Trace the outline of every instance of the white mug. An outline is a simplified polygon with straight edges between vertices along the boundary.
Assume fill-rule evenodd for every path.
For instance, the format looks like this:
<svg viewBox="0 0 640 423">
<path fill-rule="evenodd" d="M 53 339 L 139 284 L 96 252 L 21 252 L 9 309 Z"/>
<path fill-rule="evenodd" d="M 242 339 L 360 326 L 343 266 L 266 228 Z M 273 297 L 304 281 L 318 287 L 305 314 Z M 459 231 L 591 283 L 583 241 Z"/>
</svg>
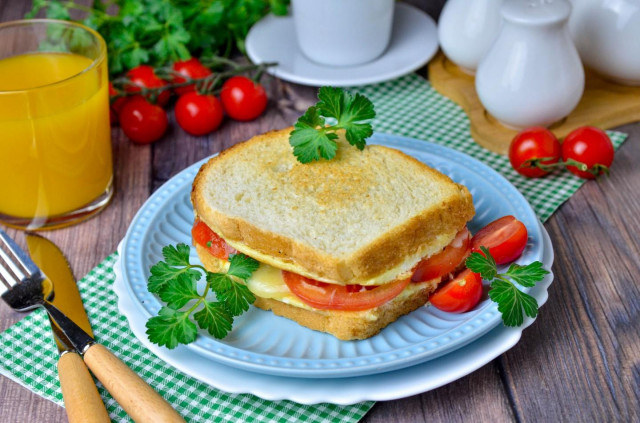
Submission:
<svg viewBox="0 0 640 423">
<path fill-rule="evenodd" d="M 361 64 L 374 60 L 382 54 L 389 44 L 393 22 L 394 0 L 291 0 L 292 12 L 298 44 L 303 54 L 313 61 L 324 65 L 337 66 L 349 66 Z"/>
</svg>

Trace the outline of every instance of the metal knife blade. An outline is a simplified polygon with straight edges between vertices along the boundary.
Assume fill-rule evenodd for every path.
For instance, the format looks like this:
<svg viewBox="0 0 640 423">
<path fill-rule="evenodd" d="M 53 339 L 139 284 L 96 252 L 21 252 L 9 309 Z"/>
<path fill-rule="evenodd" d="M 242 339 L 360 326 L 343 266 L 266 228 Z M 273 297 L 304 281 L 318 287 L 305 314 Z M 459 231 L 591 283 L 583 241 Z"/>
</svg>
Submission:
<svg viewBox="0 0 640 423">
<path fill-rule="evenodd" d="M 97 390 L 92 377 L 82 358 L 62 330 L 51 317 L 51 310 L 47 308 L 54 337 L 60 356 L 57 367 L 61 387 L 69 422 L 74 423 L 82 423 L 86 422 L 103 423 L 110 422 L 110 418 L 100 395 Z M 93 333 L 77 287 L 73 273 L 66 258 L 62 252 L 54 243 L 43 237 L 32 233 L 27 233 L 25 237 L 31 258 L 44 274 L 48 284 L 43 284 L 44 290 L 49 289 L 53 296 L 49 301 L 93 338 Z M 49 296 L 45 292 L 45 298 Z"/>
<path fill-rule="evenodd" d="M 49 301 L 65 314 L 92 337 L 93 333 L 77 287 L 76 281 L 69 264 L 63 253 L 54 243 L 39 235 L 28 232 L 25 237 L 31 258 L 53 284 L 55 286 L 53 299 Z M 73 350 L 74 348 L 54 322 L 50 321 L 54 330 L 54 336 L 59 352 Z"/>
</svg>

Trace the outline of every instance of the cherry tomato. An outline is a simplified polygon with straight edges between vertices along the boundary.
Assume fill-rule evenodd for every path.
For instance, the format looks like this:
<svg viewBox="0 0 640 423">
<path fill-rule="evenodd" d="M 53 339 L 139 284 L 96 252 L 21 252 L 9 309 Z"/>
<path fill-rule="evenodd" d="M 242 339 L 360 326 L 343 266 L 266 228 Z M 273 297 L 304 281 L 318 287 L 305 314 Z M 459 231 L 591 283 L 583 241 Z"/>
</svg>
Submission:
<svg viewBox="0 0 640 423">
<path fill-rule="evenodd" d="M 118 124 L 118 115 L 122 108 L 126 102 L 126 97 L 119 97 L 114 100 L 114 97 L 118 95 L 118 93 L 113 86 L 113 84 L 109 81 L 108 89 L 110 100 L 110 124 L 113 126 Z"/>
<path fill-rule="evenodd" d="M 166 86 L 167 82 L 158 77 L 155 73 L 153 67 L 146 65 L 140 65 L 128 71 L 126 75 L 129 80 L 134 84 L 147 88 L 157 88 Z M 170 91 L 167 89 L 158 94 L 157 99 L 157 103 L 161 106 L 165 106 L 168 102 L 170 98 Z M 131 93 L 140 92 L 141 88 L 135 85 L 127 86 L 126 91 Z"/>
<path fill-rule="evenodd" d="M 284 281 L 292 292 L 305 303 L 317 309 L 342 310 L 357 311 L 370 309 L 383 304 L 396 297 L 410 283 L 409 279 L 398 280 L 375 287 L 363 287 L 359 285 L 349 285 L 345 286 L 326 283 L 307 278 L 297 274 L 282 270 Z"/>
<path fill-rule="evenodd" d="M 510 144 L 509 155 L 509 159 L 513 168 L 521 175 L 534 178 L 546 175 L 549 171 L 536 166 L 536 163 L 547 165 L 559 162 L 561 154 L 561 146 L 559 142 L 552 132 L 545 128 L 541 127 L 534 127 L 523 131 L 516 135 Z"/>
<path fill-rule="evenodd" d="M 490 223 L 478 231 L 473 237 L 471 241 L 471 250 L 477 252 L 481 252 L 479 247 L 483 246 L 487 248 L 498 265 L 512 262 L 518 258 L 522 253 L 527 244 L 528 234 L 525 225 L 513 216 L 509 215 L 500 218 Z"/>
<path fill-rule="evenodd" d="M 255 119 L 262 114 L 266 107 L 267 103 L 267 95 L 262 85 L 254 83 L 251 79 L 243 76 L 235 76 L 225 81 L 222 87 L 221 94 L 221 98 L 224 109 L 231 118 L 241 121 L 247 121 Z"/>
<path fill-rule="evenodd" d="M 482 279 L 478 274 L 466 269 L 459 274 L 453 279 L 442 286 L 434 293 L 431 296 L 429 300 L 432 305 L 440 310 L 447 312 L 460 313 L 468 311 L 477 305 L 480 300 L 482 293 Z"/>
<path fill-rule="evenodd" d="M 166 130 L 168 125 L 167 113 L 159 106 L 152 104 L 142 96 L 133 96 L 125 104 L 119 116 L 121 126 L 124 132 L 134 143 L 145 144 L 153 142 L 162 137 Z"/>
<path fill-rule="evenodd" d="M 191 79 L 197 80 L 202 79 L 212 74 L 211 70 L 203 65 L 197 58 L 194 57 L 187 60 L 175 62 L 172 67 L 174 71 Z M 189 85 L 175 88 L 175 92 L 179 95 L 194 91 L 195 89 L 195 84 L 191 84 Z M 187 80 L 176 75 L 173 78 L 173 83 L 179 84 L 184 82 Z"/>
<path fill-rule="evenodd" d="M 178 124 L 188 133 L 198 136 L 207 134 L 218 128 L 223 118 L 223 110 L 220 101 L 214 96 L 210 94 L 201 95 L 194 91 L 180 96 L 175 106 L 175 114 Z"/>
<path fill-rule="evenodd" d="M 588 170 L 583 171 L 574 166 L 567 166 L 568 170 L 581 178 L 592 179 L 603 173 L 607 173 L 614 159 L 614 148 L 612 142 L 604 131 L 595 127 L 586 126 L 574 130 L 565 138 L 562 144 L 562 156 L 564 161 L 571 159 L 586 165 Z"/>
<path fill-rule="evenodd" d="M 463 230 L 459 231 L 454 240 L 441 252 L 421 261 L 417 266 L 412 277 L 412 282 L 418 282 L 431 280 L 445 275 L 454 271 L 466 256 L 469 250 L 471 235 L 466 226 Z"/>
<path fill-rule="evenodd" d="M 195 223 L 192 229 L 192 235 L 194 242 L 199 244 L 207 249 L 209 253 L 218 258 L 224 260 L 228 260 L 230 254 L 235 254 L 237 251 L 232 247 L 205 224 L 205 223 L 198 219 Z"/>
</svg>

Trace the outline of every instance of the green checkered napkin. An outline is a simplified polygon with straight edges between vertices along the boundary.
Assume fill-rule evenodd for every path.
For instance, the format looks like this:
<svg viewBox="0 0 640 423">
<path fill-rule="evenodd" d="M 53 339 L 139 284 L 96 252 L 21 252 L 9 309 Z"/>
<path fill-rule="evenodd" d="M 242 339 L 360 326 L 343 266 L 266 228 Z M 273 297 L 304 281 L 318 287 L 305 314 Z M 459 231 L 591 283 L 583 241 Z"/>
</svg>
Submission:
<svg viewBox="0 0 640 423">
<path fill-rule="evenodd" d="M 338 406 L 333 404 L 303 405 L 290 401 L 271 402 L 252 395 L 230 394 L 220 391 L 181 373 L 165 363 L 150 352 L 138 341 L 130 330 L 126 318 L 118 312 L 117 297 L 111 288 L 115 278 L 113 267 L 117 257 L 116 252 L 107 258 L 78 283 L 79 288 L 95 334 L 96 340 L 110 349 L 132 369 L 167 399 L 188 422 L 358 422 L 374 403 L 366 402 L 350 406 Z M 38 394 L 62 406 L 63 401 L 57 376 L 57 349 L 53 340 L 48 320 L 43 310 L 37 310 L 0 335 L 0 372 Z M 113 421 L 129 421 L 128 416 L 98 382 L 98 387 Z"/>
<path fill-rule="evenodd" d="M 78 283 L 87 310 L 98 340 L 109 348 L 158 391 L 190 422 L 231 421 L 280 422 L 291 421 L 314 422 L 357 422 L 371 407 L 374 402 L 365 402 L 351 406 L 341 406 L 326 404 L 307 406 L 288 401 L 271 402 L 251 395 L 224 393 L 181 373 L 157 358 L 140 344 L 128 327 L 126 319 L 118 312 L 116 295 L 111 289 L 115 276 L 113 270 L 116 254 L 112 254 Z M 490 152 L 475 144 L 470 137 L 468 120 L 462 109 L 435 91 L 428 82 L 416 75 L 410 75 L 390 82 L 352 89 L 369 97 L 376 105 L 377 117 L 374 124 L 377 131 L 434 141 L 464 152 L 488 164 L 506 176 L 527 198 L 542 221 L 546 220 L 555 210 L 579 188 L 584 181 L 566 172 L 560 172 L 543 179 L 525 179 L 512 170 L 506 158 Z M 0 372 L 38 394 L 62 406 L 62 399 L 56 372 L 57 353 L 46 316 L 41 310 L 37 310 L 0 335 Z M 120 421 L 127 420 L 126 414 L 102 387 L 97 384 L 113 420 Z M 616 148 L 625 140 L 625 134 L 609 132 Z"/>
</svg>

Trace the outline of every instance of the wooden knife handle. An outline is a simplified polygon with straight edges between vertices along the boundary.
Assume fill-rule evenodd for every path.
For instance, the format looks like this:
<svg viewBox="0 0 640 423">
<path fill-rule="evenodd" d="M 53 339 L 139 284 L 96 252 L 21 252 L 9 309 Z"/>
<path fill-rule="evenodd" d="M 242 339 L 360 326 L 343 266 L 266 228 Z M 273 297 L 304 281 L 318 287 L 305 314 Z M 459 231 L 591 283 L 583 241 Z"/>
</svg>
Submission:
<svg viewBox="0 0 640 423">
<path fill-rule="evenodd" d="M 86 364 L 114 398 L 135 422 L 139 423 L 184 422 L 183 418 L 154 390 L 126 365 L 115 356 L 106 348 L 99 344 L 93 344 L 84 354 L 84 360 Z"/>
<path fill-rule="evenodd" d="M 61 356 L 58 362 L 58 373 L 68 419 L 70 423 L 110 423 L 111 421 L 102 399 L 97 390 L 94 381 L 80 355 L 74 352 L 67 352 Z"/>
</svg>

